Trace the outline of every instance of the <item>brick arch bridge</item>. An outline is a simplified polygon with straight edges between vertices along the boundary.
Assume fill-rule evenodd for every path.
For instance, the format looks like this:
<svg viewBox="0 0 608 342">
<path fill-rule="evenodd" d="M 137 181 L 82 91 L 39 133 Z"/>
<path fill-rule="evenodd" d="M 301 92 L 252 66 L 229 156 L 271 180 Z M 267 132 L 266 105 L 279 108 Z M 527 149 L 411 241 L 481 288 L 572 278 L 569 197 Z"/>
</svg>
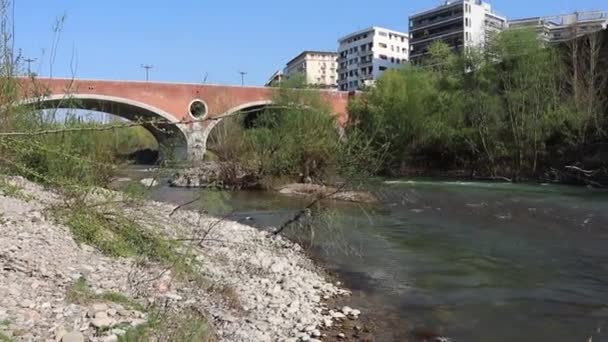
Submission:
<svg viewBox="0 0 608 342">
<path fill-rule="evenodd" d="M 105 112 L 131 120 L 141 119 L 145 121 L 156 119 L 165 120 L 168 124 L 152 125 L 143 125 L 162 143 L 169 138 L 176 139 L 187 147 L 188 156 L 193 159 L 202 159 L 205 152 L 207 139 L 211 130 L 224 117 L 240 111 L 246 111 L 264 108 L 272 103 L 273 88 L 194 84 L 97 80 L 32 78 L 20 78 L 19 83 L 20 95 L 24 103 L 36 109 L 61 108 L 77 108 Z M 323 98 L 330 104 L 339 124 L 343 126 L 348 118 L 347 111 L 348 93 L 336 91 L 319 90 Z"/>
</svg>

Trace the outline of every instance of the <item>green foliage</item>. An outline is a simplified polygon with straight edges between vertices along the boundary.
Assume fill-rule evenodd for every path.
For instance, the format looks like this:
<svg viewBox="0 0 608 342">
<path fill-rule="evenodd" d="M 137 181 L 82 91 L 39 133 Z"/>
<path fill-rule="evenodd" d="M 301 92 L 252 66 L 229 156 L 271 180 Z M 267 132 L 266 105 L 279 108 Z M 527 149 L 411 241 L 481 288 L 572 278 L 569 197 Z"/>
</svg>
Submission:
<svg viewBox="0 0 608 342">
<path fill-rule="evenodd" d="M 149 228 L 143 227 L 124 213 L 110 210 L 106 211 L 95 206 L 82 205 L 68 208 L 59 211 L 59 217 L 70 229 L 76 241 L 82 243 L 86 243 L 97 248 L 105 254 L 116 257 L 142 257 L 152 261 L 161 262 L 171 267 L 178 274 L 188 274 L 192 272 L 192 260 L 188 256 L 180 254 L 177 250 L 179 246 L 175 243 L 165 240 L 158 234 L 154 232 Z"/>
<path fill-rule="evenodd" d="M 142 305 L 136 302 L 122 294 L 115 292 L 108 291 L 98 294 L 93 293 L 85 278 L 82 277 L 77 280 L 67 289 L 66 298 L 66 302 L 83 305 L 87 305 L 96 302 L 110 302 L 123 305 L 124 307 L 140 311 L 144 311 L 145 309 Z"/>
<path fill-rule="evenodd" d="M 211 326 L 205 317 L 193 309 L 185 309 L 180 312 L 174 313 L 161 312 L 157 309 L 148 314 L 148 322 L 128 330 L 125 335 L 119 337 L 119 341 L 124 342 L 164 341 L 194 341 L 209 342 L 217 340 Z"/>
<path fill-rule="evenodd" d="M 509 30 L 495 36 L 484 51 L 470 50 L 457 54 L 443 43 L 434 43 L 429 50 L 429 55 L 423 64 L 386 72 L 370 91 L 352 100 L 349 107 L 353 122 L 352 130 L 371 136 L 375 148 L 386 147 L 388 152 L 381 170 L 400 173 L 411 168 L 471 169 L 487 175 L 504 175 L 517 179 L 537 175 L 552 164 L 551 152 L 561 150 L 554 146 L 549 150 L 548 143 L 561 145 L 566 150 L 577 144 L 577 132 L 588 131 L 592 119 L 598 121 L 593 114 L 582 115 L 572 109 L 572 99 L 575 95 L 570 80 L 564 78 L 563 70 L 573 67 L 565 66 L 556 49 L 539 41 L 536 32 L 525 30 Z M 594 134 L 599 137 L 597 129 Z"/>
<path fill-rule="evenodd" d="M 0 342 L 12 342 L 13 340 L 9 337 L 0 331 Z"/>
<path fill-rule="evenodd" d="M 22 188 L 9 181 L 6 177 L 0 175 L 0 193 L 5 196 L 10 197 L 17 198 L 23 200 L 27 202 L 33 199 L 32 197 L 24 192 Z"/>
<path fill-rule="evenodd" d="M 4 326 L 8 326 L 10 322 L 9 320 L 4 320 L 0 321 L 0 342 L 11 342 L 14 340 L 2 332 L 3 325 Z"/>
<path fill-rule="evenodd" d="M 366 144 L 366 136 L 354 134 L 346 139 L 341 139 L 340 130 L 328 104 L 323 100 L 317 90 L 306 88 L 302 78 L 294 77 L 282 83 L 281 87 L 275 90 L 272 108 L 256 113 L 248 113 L 223 120 L 214 130 L 209 140 L 208 149 L 219 161 L 235 161 L 249 169 L 253 170 L 261 177 L 264 184 L 271 184 L 273 179 L 283 178 L 287 181 L 296 181 L 308 177 L 318 181 L 322 181 L 334 175 L 353 175 L 364 165 L 370 165 L 372 147 Z"/>
</svg>

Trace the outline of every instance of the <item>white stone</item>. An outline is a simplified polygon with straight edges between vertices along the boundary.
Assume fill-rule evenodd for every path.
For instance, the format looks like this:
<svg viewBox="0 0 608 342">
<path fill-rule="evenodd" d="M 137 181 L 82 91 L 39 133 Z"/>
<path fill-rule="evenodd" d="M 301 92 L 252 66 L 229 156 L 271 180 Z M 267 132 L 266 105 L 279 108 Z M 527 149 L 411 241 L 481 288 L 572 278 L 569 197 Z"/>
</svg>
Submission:
<svg viewBox="0 0 608 342">
<path fill-rule="evenodd" d="M 117 329 L 112 329 L 112 333 L 118 336 L 121 336 L 127 333 L 126 332 L 125 330 L 116 328 Z"/>
<path fill-rule="evenodd" d="M 345 334 L 343 333 L 339 333 L 337 336 L 337 337 L 342 339 L 346 338 Z"/>
<path fill-rule="evenodd" d="M 309 325 L 311 326 L 307 326 L 304 330 L 305 332 L 309 333 L 317 328 L 316 327 L 315 325 Z"/>
<path fill-rule="evenodd" d="M 91 306 L 90 311 L 91 312 L 94 314 L 101 311 L 106 311 L 108 308 L 107 304 L 103 303 L 96 303 Z"/>
<path fill-rule="evenodd" d="M 131 326 L 135 327 L 146 323 L 147 321 L 144 319 L 135 319 L 131 321 Z"/>
<path fill-rule="evenodd" d="M 61 337 L 61 342 L 84 342 L 85 340 L 84 336 L 82 333 L 78 332 L 69 332 L 71 333 L 67 333 L 62 336 Z"/>
<path fill-rule="evenodd" d="M 108 317 L 108 313 L 104 311 L 99 311 L 101 312 L 96 312 L 94 317 L 96 318 L 94 319 L 107 319 Z"/>
<path fill-rule="evenodd" d="M 108 318 L 96 318 L 92 320 L 91 323 L 95 328 L 102 329 L 110 327 L 114 324 L 114 321 L 112 319 Z"/>
<path fill-rule="evenodd" d="M 158 183 L 155 179 L 151 178 L 144 178 L 146 179 L 141 179 L 140 182 L 143 185 L 147 187 L 153 187 L 158 185 Z"/>
<path fill-rule="evenodd" d="M 118 336 L 114 334 L 107 336 L 101 338 L 101 342 L 117 342 L 118 340 Z"/>
<path fill-rule="evenodd" d="M 353 310 L 350 307 L 346 306 L 344 306 L 341 310 L 342 313 L 346 315 L 347 315 Z"/>
<path fill-rule="evenodd" d="M 336 313 L 332 314 L 332 317 L 336 319 L 345 319 L 346 317 L 343 313 L 339 312 L 334 312 Z"/>
</svg>

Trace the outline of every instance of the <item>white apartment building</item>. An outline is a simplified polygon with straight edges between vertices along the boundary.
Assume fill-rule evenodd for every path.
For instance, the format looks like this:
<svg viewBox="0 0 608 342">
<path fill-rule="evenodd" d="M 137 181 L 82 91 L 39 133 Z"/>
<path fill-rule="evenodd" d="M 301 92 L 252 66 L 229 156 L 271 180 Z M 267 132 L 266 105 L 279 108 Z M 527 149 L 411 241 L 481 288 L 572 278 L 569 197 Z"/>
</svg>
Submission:
<svg viewBox="0 0 608 342">
<path fill-rule="evenodd" d="M 509 28 L 526 28 L 535 30 L 539 35 L 539 37 L 549 43 L 558 43 L 587 34 L 599 31 L 608 27 L 608 13 L 601 11 L 590 11 L 588 12 L 576 12 L 571 14 L 542 17 L 538 17 L 519 19 L 509 21 Z"/>
<path fill-rule="evenodd" d="M 410 42 L 410 57 L 413 62 L 419 62 L 426 55 L 431 44 L 436 41 L 443 41 L 457 51 L 461 51 L 468 47 L 483 48 L 490 36 L 507 28 L 507 22 L 506 18 L 494 12 L 490 4 L 481 0 L 446 0 L 443 4 L 435 8 L 415 14 L 409 17 Z"/>
<path fill-rule="evenodd" d="M 288 62 L 284 72 L 284 77 L 288 78 L 294 75 L 299 74 L 304 75 L 306 84 L 327 88 L 336 88 L 338 75 L 337 71 L 338 67 L 338 54 L 335 52 L 319 51 L 304 51 Z"/>
<path fill-rule="evenodd" d="M 379 27 L 371 27 L 350 34 L 340 39 L 339 44 L 338 53 L 339 57 L 338 61 L 339 65 L 338 70 L 339 78 L 338 82 L 339 90 L 346 91 L 352 91 L 357 90 L 364 86 L 372 85 L 387 69 L 398 68 L 409 60 L 409 37 L 407 33 L 400 32 Z"/>
</svg>

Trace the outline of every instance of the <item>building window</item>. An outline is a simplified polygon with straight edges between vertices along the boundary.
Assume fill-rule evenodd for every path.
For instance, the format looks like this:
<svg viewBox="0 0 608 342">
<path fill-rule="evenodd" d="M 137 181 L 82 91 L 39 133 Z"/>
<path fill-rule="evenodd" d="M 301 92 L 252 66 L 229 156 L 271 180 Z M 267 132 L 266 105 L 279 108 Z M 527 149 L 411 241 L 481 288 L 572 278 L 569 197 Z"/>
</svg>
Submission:
<svg viewBox="0 0 608 342">
<path fill-rule="evenodd" d="M 391 63 L 395 63 L 395 61 L 394 57 L 391 57 L 390 61 L 391 59 Z"/>
<path fill-rule="evenodd" d="M 402 48 L 402 52 L 405 53 L 407 52 L 407 49 L 406 48 Z"/>
<path fill-rule="evenodd" d="M 381 55 L 383 54 L 379 55 L 379 58 L 385 60 L 386 60 L 389 58 L 385 55 Z"/>
<path fill-rule="evenodd" d="M 379 33 L 379 37 L 380 36 L 386 37 L 387 35 L 387 33 L 382 31 L 379 31 L 378 35 Z"/>
<path fill-rule="evenodd" d="M 388 68 L 384 66 L 379 66 L 379 71 L 384 71 Z"/>
<path fill-rule="evenodd" d="M 379 43 L 379 46 L 382 48 L 387 48 L 387 44 L 383 43 Z"/>
</svg>

